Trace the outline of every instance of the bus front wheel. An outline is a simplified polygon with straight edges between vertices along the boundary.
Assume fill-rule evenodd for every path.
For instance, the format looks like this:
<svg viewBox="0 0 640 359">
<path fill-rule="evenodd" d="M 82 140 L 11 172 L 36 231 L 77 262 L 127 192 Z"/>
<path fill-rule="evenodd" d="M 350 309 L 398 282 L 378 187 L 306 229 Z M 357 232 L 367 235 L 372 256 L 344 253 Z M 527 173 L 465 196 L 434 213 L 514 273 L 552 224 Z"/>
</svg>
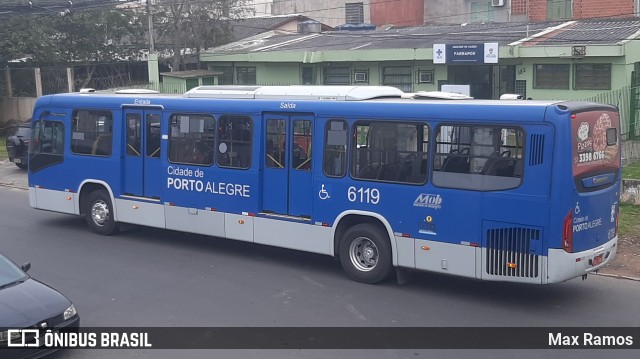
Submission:
<svg viewBox="0 0 640 359">
<path fill-rule="evenodd" d="M 345 233 L 340 243 L 339 254 L 341 264 L 348 277 L 356 281 L 370 284 L 377 283 L 389 277 L 392 271 L 392 266 L 391 247 L 386 232 L 376 226 L 369 224 L 358 224 L 348 229 Z"/>
<path fill-rule="evenodd" d="M 117 233 L 119 228 L 118 223 L 114 221 L 113 212 L 113 206 L 109 194 L 104 190 L 97 190 L 92 192 L 91 192 L 87 201 L 87 207 L 85 211 L 88 226 L 96 233 L 103 235 L 111 235 Z"/>
</svg>

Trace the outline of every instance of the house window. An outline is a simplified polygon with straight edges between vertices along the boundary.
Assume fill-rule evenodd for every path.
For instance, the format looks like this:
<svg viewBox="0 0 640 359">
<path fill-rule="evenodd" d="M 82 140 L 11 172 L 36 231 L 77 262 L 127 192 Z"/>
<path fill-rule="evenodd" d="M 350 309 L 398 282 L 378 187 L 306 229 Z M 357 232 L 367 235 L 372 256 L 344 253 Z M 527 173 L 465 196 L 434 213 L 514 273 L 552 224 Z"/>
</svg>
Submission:
<svg viewBox="0 0 640 359">
<path fill-rule="evenodd" d="M 611 64 L 575 64 L 574 83 L 574 89 L 579 90 L 611 90 Z"/>
<path fill-rule="evenodd" d="M 302 84 L 305 85 L 312 85 L 314 84 L 313 71 L 313 67 L 305 66 L 306 67 L 302 67 Z"/>
<path fill-rule="evenodd" d="M 241 85 L 256 85 L 256 67 L 236 67 L 236 84 Z"/>
<path fill-rule="evenodd" d="M 410 66 L 389 66 L 383 68 L 383 85 L 395 87 L 405 92 L 411 92 L 412 88 L 412 83 L 411 72 L 412 70 Z"/>
<path fill-rule="evenodd" d="M 416 82 L 420 84 L 433 84 L 434 82 L 434 71 L 432 70 L 419 70 L 418 69 Z"/>
<path fill-rule="evenodd" d="M 564 19 L 572 19 L 572 5 L 571 7 L 572 0 L 547 0 L 547 20 Z"/>
<path fill-rule="evenodd" d="M 479 2 L 472 2 L 471 7 L 470 22 L 474 23 L 489 22 L 494 22 L 494 10 L 491 1 L 481 1 Z"/>
<path fill-rule="evenodd" d="M 357 3 L 345 3 L 345 24 L 359 24 L 364 23 L 364 14 L 363 5 L 362 1 Z"/>
<path fill-rule="evenodd" d="M 359 84 L 368 84 L 369 82 L 369 70 L 355 70 L 354 73 L 354 83 Z"/>
<path fill-rule="evenodd" d="M 525 99 L 527 97 L 526 90 L 526 80 L 516 80 L 515 83 L 515 93 L 518 94 L 522 95 Z"/>
<path fill-rule="evenodd" d="M 350 76 L 350 68 L 346 66 L 342 67 L 330 67 L 324 67 L 324 78 L 323 85 L 351 85 Z"/>
<path fill-rule="evenodd" d="M 219 85 L 229 85 L 233 84 L 233 67 L 229 66 L 213 66 L 213 71 L 221 72 L 222 74 L 218 76 L 218 81 Z"/>
<path fill-rule="evenodd" d="M 194 88 L 199 86 L 199 82 L 198 78 L 190 78 L 186 79 L 186 89 L 187 91 Z"/>
<path fill-rule="evenodd" d="M 539 64 L 534 66 L 534 88 L 539 89 L 569 89 L 570 69 L 570 65 L 566 64 Z"/>
<path fill-rule="evenodd" d="M 203 77 L 202 80 L 202 85 L 215 85 L 215 77 Z"/>
</svg>

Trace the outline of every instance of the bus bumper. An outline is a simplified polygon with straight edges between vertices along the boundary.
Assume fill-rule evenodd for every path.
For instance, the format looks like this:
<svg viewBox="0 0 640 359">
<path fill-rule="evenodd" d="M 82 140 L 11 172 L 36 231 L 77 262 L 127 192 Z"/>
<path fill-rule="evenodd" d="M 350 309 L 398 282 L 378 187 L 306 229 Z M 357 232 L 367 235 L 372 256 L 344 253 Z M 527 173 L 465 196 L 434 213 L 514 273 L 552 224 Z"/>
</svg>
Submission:
<svg viewBox="0 0 640 359">
<path fill-rule="evenodd" d="M 561 249 L 549 249 L 548 258 L 548 268 L 547 283 L 554 283 L 561 282 L 590 273 L 604 266 L 614 258 L 617 250 L 618 235 L 611 240 L 603 245 L 589 250 L 573 253 L 568 253 Z"/>
</svg>

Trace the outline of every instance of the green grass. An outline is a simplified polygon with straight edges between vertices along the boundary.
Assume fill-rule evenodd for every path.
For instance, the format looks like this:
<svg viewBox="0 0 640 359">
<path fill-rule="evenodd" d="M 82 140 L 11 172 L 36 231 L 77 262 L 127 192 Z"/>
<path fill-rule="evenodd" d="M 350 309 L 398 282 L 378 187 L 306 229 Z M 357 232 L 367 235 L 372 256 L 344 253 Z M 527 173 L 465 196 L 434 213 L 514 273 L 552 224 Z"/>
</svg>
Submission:
<svg viewBox="0 0 640 359">
<path fill-rule="evenodd" d="M 637 161 L 633 163 L 624 167 L 623 170 L 623 179 L 640 179 L 640 161 Z"/>
<path fill-rule="evenodd" d="M 5 144 L 6 142 L 6 136 L 0 136 L 0 160 L 4 160 L 8 158 L 8 157 Z"/>
<path fill-rule="evenodd" d="M 623 236 L 625 235 L 636 234 L 640 232 L 640 206 L 625 203 L 621 203 L 620 206 L 619 229 L 619 233 Z"/>
</svg>

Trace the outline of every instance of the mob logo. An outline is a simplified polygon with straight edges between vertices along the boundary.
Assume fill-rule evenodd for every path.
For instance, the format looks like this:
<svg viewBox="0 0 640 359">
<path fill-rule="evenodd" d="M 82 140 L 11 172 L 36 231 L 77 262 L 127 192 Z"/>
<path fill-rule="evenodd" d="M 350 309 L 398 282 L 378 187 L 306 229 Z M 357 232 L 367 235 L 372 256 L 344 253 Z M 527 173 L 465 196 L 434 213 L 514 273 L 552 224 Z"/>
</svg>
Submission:
<svg viewBox="0 0 640 359">
<path fill-rule="evenodd" d="M 420 207 L 425 207 L 435 209 L 440 209 L 443 201 L 441 195 L 427 194 L 421 193 L 416 199 L 413 204 L 413 206 Z"/>
<path fill-rule="evenodd" d="M 8 330 L 8 347 L 40 347 L 39 338 L 40 333 L 38 329 L 14 329 L 12 330 Z M 29 342 L 33 340 L 30 344 Z"/>
</svg>

